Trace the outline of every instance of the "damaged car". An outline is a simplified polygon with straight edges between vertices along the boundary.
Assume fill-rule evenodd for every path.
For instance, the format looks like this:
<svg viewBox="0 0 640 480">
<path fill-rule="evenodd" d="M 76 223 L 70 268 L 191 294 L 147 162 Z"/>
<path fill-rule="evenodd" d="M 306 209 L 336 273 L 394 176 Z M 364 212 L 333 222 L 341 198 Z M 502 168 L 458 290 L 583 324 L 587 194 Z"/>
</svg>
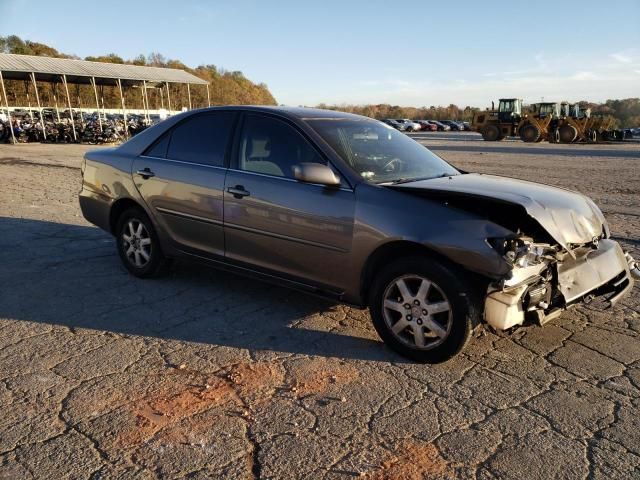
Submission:
<svg viewBox="0 0 640 480">
<path fill-rule="evenodd" d="M 115 236 L 118 254 L 129 273 L 141 278 L 160 275 L 172 259 L 190 259 L 226 271 L 245 274 L 363 308 L 368 308 L 376 331 L 393 350 L 418 362 L 443 362 L 461 351 L 481 324 L 503 331 L 529 324 L 543 325 L 573 306 L 600 297 L 612 305 L 630 292 L 639 272 L 633 258 L 613 240 L 603 214 L 589 198 L 569 190 L 503 177 L 460 171 L 412 139 L 381 122 L 356 115 L 315 109 L 276 107 L 217 107 L 182 113 L 148 129 L 117 148 L 88 151 L 82 165 L 83 182 L 79 200 L 85 218 Z"/>
</svg>

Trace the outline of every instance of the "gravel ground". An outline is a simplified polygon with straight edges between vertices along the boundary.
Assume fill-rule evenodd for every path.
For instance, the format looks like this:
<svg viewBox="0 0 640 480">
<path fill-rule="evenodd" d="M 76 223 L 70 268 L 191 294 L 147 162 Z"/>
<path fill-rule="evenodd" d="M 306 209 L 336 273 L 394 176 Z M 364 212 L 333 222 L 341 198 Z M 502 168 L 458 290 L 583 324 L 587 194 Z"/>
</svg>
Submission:
<svg viewBox="0 0 640 480">
<path fill-rule="evenodd" d="M 77 205 L 83 145 L 1 145 L 0 154 L 0 478 L 328 478 L 603 478 L 638 478 L 640 474 L 640 306 L 638 287 L 614 309 L 602 311 L 593 305 L 576 308 L 542 328 L 523 328 L 510 335 L 482 334 L 460 356 L 445 364 L 430 366 L 410 364 L 381 345 L 365 312 L 337 305 L 274 286 L 196 266 L 179 264 L 166 278 L 144 282 L 130 277 L 120 265 L 111 236 L 84 222 Z M 414 136 L 461 169 L 519 177 L 575 189 L 593 197 L 607 215 L 614 237 L 640 258 L 640 145 L 526 145 L 519 142 L 484 143 L 472 134 L 425 134 Z"/>
</svg>

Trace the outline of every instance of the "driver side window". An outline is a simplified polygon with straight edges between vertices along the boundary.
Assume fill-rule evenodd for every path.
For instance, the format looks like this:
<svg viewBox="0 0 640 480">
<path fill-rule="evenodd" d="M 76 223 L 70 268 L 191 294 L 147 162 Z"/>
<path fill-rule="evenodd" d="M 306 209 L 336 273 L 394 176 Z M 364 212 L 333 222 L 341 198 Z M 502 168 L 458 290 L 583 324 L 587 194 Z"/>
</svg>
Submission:
<svg viewBox="0 0 640 480">
<path fill-rule="evenodd" d="M 294 166 L 301 163 L 327 163 L 306 140 L 294 129 L 283 121 L 270 117 L 250 114 L 245 117 L 240 140 L 238 166 L 239 170 L 294 179 Z"/>
</svg>

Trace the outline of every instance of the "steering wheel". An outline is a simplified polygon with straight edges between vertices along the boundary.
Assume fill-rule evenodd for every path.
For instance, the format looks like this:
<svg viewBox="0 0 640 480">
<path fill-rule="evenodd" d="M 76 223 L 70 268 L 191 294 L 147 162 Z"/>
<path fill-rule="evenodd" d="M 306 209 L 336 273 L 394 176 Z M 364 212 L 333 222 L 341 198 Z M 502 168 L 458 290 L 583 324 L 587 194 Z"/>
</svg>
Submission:
<svg viewBox="0 0 640 480">
<path fill-rule="evenodd" d="M 399 166 L 401 161 L 398 157 L 392 159 L 384 165 L 383 170 L 386 173 L 396 172 L 396 166 Z"/>
</svg>

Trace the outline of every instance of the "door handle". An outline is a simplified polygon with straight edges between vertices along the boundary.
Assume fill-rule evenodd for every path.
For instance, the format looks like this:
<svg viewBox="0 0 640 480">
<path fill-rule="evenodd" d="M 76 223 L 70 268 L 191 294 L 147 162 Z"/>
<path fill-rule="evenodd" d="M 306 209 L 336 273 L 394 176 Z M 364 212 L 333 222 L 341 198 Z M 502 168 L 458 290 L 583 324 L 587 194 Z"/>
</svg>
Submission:
<svg viewBox="0 0 640 480">
<path fill-rule="evenodd" d="M 155 174 L 148 168 L 143 168 L 145 169 L 135 171 L 137 172 L 135 173 L 140 176 L 144 179 L 147 179 L 155 176 Z"/>
<path fill-rule="evenodd" d="M 232 194 L 235 198 L 242 198 L 250 195 L 250 192 L 244 189 L 245 188 L 241 185 L 237 185 L 234 187 L 229 187 L 227 188 L 227 192 Z"/>
</svg>

